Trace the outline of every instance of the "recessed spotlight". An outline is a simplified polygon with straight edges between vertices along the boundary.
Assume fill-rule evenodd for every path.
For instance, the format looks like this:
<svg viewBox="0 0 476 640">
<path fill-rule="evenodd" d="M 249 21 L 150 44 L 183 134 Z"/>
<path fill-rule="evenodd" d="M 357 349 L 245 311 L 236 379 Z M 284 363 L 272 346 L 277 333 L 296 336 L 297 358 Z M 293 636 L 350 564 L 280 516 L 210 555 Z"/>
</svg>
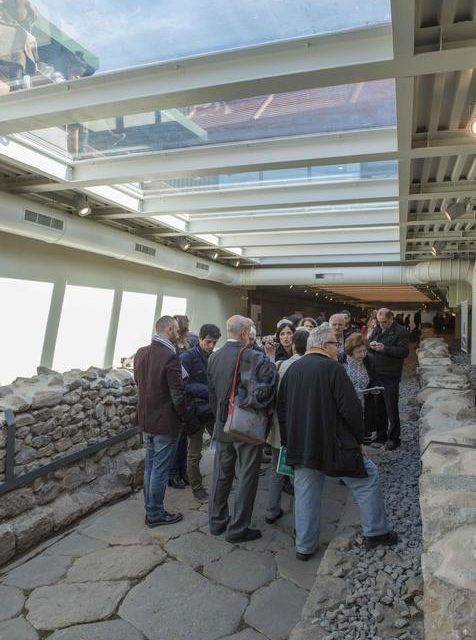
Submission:
<svg viewBox="0 0 476 640">
<path fill-rule="evenodd" d="M 217 260 L 219 256 L 218 252 L 216 252 L 212 255 L 212 259 L 214 260 Z"/>
<path fill-rule="evenodd" d="M 234 263 L 234 265 L 237 269 L 240 265 L 240 260 L 236 260 Z"/>
<path fill-rule="evenodd" d="M 290 287 L 289 288 L 291 289 L 295 286 L 292 284 L 288 286 Z"/>
<path fill-rule="evenodd" d="M 466 213 L 467 206 L 467 202 L 452 202 L 446 206 L 446 207 L 443 211 L 446 216 L 448 220 L 452 221 L 462 216 Z"/>
<path fill-rule="evenodd" d="M 82 217 L 85 217 L 91 214 L 92 210 L 91 206 L 89 204 L 87 197 L 81 194 L 77 194 L 74 199 L 74 206 L 78 215 Z"/>
<path fill-rule="evenodd" d="M 177 242 L 178 246 L 183 250 L 186 251 L 190 248 L 191 244 L 189 240 L 181 238 Z"/>
</svg>

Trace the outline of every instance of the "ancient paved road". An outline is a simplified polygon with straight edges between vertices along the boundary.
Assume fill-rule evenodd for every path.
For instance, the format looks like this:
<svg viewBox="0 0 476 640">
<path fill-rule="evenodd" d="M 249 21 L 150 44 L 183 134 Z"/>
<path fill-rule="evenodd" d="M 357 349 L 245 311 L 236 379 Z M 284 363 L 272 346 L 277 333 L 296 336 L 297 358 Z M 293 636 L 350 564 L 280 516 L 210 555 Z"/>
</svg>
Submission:
<svg viewBox="0 0 476 640">
<path fill-rule="evenodd" d="M 0 640 L 145 640 L 287 640 L 290 631 L 298 621 L 326 544 L 332 537 L 347 495 L 347 489 L 334 480 L 327 480 L 323 504 L 322 551 L 307 563 L 297 561 L 294 555 L 291 499 L 285 495 L 283 501 L 286 514 L 275 526 L 264 523 L 264 509 L 267 499 L 266 474 L 261 477 L 255 508 L 255 525 L 263 529 L 261 540 L 239 544 L 226 543 L 224 536 L 214 537 L 208 534 L 206 508 L 196 503 L 189 490 L 167 490 L 166 506 L 170 511 L 181 510 L 186 517 L 176 525 L 153 529 L 146 528 L 140 494 L 98 511 L 65 534 L 47 542 L 23 558 L 3 570 L 0 580 Z M 212 453 L 204 457 L 204 472 L 210 472 Z"/>
</svg>

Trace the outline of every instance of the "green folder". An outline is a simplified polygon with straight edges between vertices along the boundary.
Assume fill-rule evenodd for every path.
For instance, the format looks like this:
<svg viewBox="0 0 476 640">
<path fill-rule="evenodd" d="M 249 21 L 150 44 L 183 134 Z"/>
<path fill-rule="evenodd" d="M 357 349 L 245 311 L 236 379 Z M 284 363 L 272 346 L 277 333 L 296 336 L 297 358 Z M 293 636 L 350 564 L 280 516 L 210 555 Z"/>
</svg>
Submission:
<svg viewBox="0 0 476 640">
<path fill-rule="evenodd" d="M 294 468 L 286 464 L 287 448 L 285 447 L 280 447 L 279 455 L 276 472 L 280 474 L 286 475 L 294 478 Z"/>
</svg>

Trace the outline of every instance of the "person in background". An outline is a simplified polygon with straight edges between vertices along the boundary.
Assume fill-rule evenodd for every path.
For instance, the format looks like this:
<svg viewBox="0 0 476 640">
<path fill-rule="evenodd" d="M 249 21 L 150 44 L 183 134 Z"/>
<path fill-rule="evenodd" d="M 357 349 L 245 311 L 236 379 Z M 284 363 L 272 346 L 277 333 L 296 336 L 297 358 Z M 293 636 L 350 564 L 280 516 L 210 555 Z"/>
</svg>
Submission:
<svg viewBox="0 0 476 640">
<path fill-rule="evenodd" d="M 305 317 L 303 318 L 302 318 L 298 325 L 298 328 L 304 328 L 310 331 L 310 330 L 317 327 L 317 323 L 313 318 L 309 317 Z"/>
<path fill-rule="evenodd" d="M 203 436 L 206 429 L 211 436 L 213 432 L 214 417 L 209 404 L 207 372 L 208 358 L 213 351 L 221 335 L 220 329 L 216 325 L 206 324 L 199 329 L 199 344 L 181 354 L 180 358 L 182 366 L 187 375 L 184 380 L 188 403 L 190 408 L 185 430 L 187 434 L 188 447 L 187 452 L 187 471 L 188 477 L 194 497 L 201 503 L 207 502 L 209 498 L 207 490 L 203 487 L 203 479 L 200 470 L 200 461 L 202 456 Z"/>
<path fill-rule="evenodd" d="M 186 395 L 183 383 L 181 365 L 175 349 L 175 343 L 178 338 L 178 323 L 172 316 L 163 316 L 156 322 L 156 332 L 150 345 L 139 349 L 134 358 L 134 376 L 138 390 L 137 421 L 139 430 L 143 433 L 145 452 L 144 487 L 144 499 L 146 515 L 146 524 L 150 527 L 171 524 L 179 521 L 184 517 L 179 513 L 168 513 L 164 508 L 164 499 L 170 467 L 173 461 L 179 435 L 182 430 L 187 411 Z"/>
<path fill-rule="evenodd" d="M 405 327 L 408 332 L 410 332 L 411 317 L 409 313 L 405 316 L 404 325 Z"/>
<path fill-rule="evenodd" d="M 370 340 L 374 331 L 378 325 L 377 319 L 376 316 L 371 315 L 373 316 L 370 316 L 367 322 L 367 332 L 366 336 L 368 340 Z"/>
<path fill-rule="evenodd" d="M 256 338 L 257 335 L 256 328 L 253 323 L 250 330 L 249 339 L 249 347 L 257 351 L 263 352 L 265 350 L 257 343 Z"/>
<path fill-rule="evenodd" d="M 265 520 L 268 524 L 272 524 L 282 517 L 283 511 L 281 508 L 281 494 L 285 484 L 289 477 L 276 472 L 281 444 L 279 424 L 276 412 L 273 417 L 273 423 L 267 441 L 271 446 L 271 468 L 269 478 L 267 514 Z M 292 335 L 292 343 L 293 355 L 287 360 L 282 360 L 277 363 L 277 369 L 279 374 L 280 380 L 291 365 L 304 355 L 306 351 L 309 332 L 306 328 L 300 328 Z"/>
<path fill-rule="evenodd" d="M 400 447 L 399 390 L 399 386 L 402 373 L 404 359 L 409 355 L 409 336 L 407 331 L 394 320 L 392 312 L 386 308 L 380 308 L 377 313 L 377 320 L 379 325 L 372 333 L 372 339 L 369 346 L 373 350 L 377 373 L 384 388 L 384 400 L 389 423 L 388 433 L 379 435 L 378 441 L 382 442 L 388 437 L 386 447 L 389 451 Z"/>
<path fill-rule="evenodd" d="M 344 336 L 345 320 L 344 314 L 339 313 L 331 315 L 329 319 L 329 325 L 333 333 L 338 344 L 338 355 L 341 359 L 344 355 L 344 348 L 345 340 Z"/>
<path fill-rule="evenodd" d="M 415 327 L 415 331 L 417 335 L 419 334 L 421 322 L 421 310 L 418 310 L 414 313 L 413 320 Z"/>
<path fill-rule="evenodd" d="M 277 344 L 275 352 L 275 362 L 289 359 L 292 355 L 292 337 L 296 330 L 293 324 L 288 320 L 281 320 L 278 324 L 275 340 Z"/>
<path fill-rule="evenodd" d="M 372 355 L 369 351 L 370 346 L 368 340 L 360 333 L 353 333 L 345 340 L 345 354 L 342 360 L 344 367 L 361 402 L 364 413 L 364 444 L 371 444 L 371 435 L 373 431 L 377 432 L 381 429 L 376 425 L 382 423 L 386 424 L 387 416 L 385 410 L 379 421 L 376 412 L 377 406 L 375 400 L 375 396 L 381 393 L 377 391 L 364 394 L 365 389 L 380 385 Z"/>
<path fill-rule="evenodd" d="M 317 324 L 317 326 L 319 326 L 323 323 L 327 321 L 325 313 L 321 311 L 318 316 L 316 320 Z"/>
<path fill-rule="evenodd" d="M 287 463 L 295 468 L 295 509 L 296 555 L 298 560 L 307 561 L 318 549 L 320 529 L 320 511 L 321 497 L 326 475 L 334 476 L 342 471 L 342 479 L 351 490 L 359 506 L 365 547 L 371 549 L 379 545 L 393 545 L 399 540 L 397 534 L 389 529 L 386 518 L 383 496 L 377 467 L 367 456 L 363 442 L 363 421 L 361 404 L 343 367 L 337 361 L 338 345 L 334 333 L 326 328 L 320 327 L 311 331 L 309 335 L 306 355 L 291 365 L 281 380 L 277 408 L 283 446 L 287 446 Z M 335 456 L 335 445 L 337 440 L 345 443 L 347 450 L 355 450 L 355 455 L 347 456 L 337 464 Z"/>
<path fill-rule="evenodd" d="M 340 312 L 344 318 L 345 324 L 343 332 L 344 340 L 348 337 L 353 333 L 360 331 L 360 327 L 352 321 L 351 313 L 347 309 Z"/>
<path fill-rule="evenodd" d="M 177 343 L 177 351 L 179 355 L 190 348 L 198 345 L 199 339 L 195 333 L 190 331 L 190 325 L 189 318 L 185 315 L 176 315 L 173 317 L 177 320 L 179 327 L 179 337 Z"/>
</svg>

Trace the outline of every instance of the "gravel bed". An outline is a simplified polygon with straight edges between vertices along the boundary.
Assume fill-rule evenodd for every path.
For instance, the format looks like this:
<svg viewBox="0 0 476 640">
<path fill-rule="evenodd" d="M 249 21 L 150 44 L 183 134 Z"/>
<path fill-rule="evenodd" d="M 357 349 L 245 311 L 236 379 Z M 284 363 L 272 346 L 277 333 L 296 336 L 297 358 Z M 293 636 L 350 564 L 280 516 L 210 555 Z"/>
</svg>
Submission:
<svg viewBox="0 0 476 640">
<path fill-rule="evenodd" d="M 400 406 L 402 422 L 402 446 L 395 451 L 378 450 L 378 462 L 385 495 L 387 514 L 390 524 L 399 534 L 399 543 L 393 547 L 379 547 L 371 551 L 365 551 L 360 545 L 363 539 L 359 535 L 346 554 L 350 562 L 338 567 L 334 575 L 345 580 L 350 587 L 350 596 L 335 609 L 323 612 L 312 622 L 319 625 L 328 632 L 324 640 L 410 639 L 415 640 L 423 639 L 422 599 L 422 582 L 420 561 L 422 537 L 418 485 L 420 469 L 418 433 L 418 406 L 416 402 L 418 384 L 415 374 L 405 375 L 402 381 Z"/>
</svg>

